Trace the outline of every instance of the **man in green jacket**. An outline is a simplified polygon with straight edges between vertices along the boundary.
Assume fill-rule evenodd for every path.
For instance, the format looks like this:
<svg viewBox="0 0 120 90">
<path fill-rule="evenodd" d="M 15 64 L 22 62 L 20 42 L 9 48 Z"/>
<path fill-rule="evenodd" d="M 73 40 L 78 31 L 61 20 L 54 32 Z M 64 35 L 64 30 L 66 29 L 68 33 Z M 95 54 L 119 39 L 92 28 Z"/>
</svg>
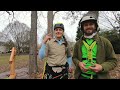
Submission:
<svg viewBox="0 0 120 90">
<path fill-rule="evenodd" d="M 97 34 L 99 26 L 98 28 L 97 18 L 98 20 L 98 11 L 89 11 L 88 13 L 83 16 L 79 23 L 79 27 L 82 31 L 83 32 L 83 36 L 77 41 L 74 47 L 73 58 L 73 63 L 74 63 L 76 67 L 74 75 L 75 77 L 75 79 L 108 79 L 110 78 L 109 73 L 109 71 L 115 68 L 117 64 L 117 61 L 114 50 L 112 46 L 112 45 L 109 40 L 105 38 L 100 36 Z"/>
</svg>

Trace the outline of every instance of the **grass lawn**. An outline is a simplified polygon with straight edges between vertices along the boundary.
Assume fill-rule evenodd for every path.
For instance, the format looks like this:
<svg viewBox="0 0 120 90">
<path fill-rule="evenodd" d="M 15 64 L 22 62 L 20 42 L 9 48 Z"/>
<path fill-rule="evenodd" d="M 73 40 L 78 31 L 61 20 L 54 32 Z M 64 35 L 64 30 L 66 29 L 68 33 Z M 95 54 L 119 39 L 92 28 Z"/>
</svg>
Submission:
<svg viewBox="0 0 120 90">
<path fill-rule="evenodd" d="M 16 55 L 15 60 L 15 68 L 18 69 L 25 67 L 29 68 L 28 67 L 29 61 L 29 55 L 18 55 L 20 56 Z M 0 73 L 7 72 L 5 71 L 10 71 L 9 61 L 10 57 L 10 54 L 3 54 L 1 55 L 0 53 Z M 44 61 L 45 60 L 39 60 L 39 58 L 37 59 L 38 67 L 39 72 L 42 72 L 43 71 Z"/>
<path fill-rule="evenodd" d="M 4 54 L 0 55 L 0 73 L 7 71 L 11 70 L 10 69 L 9 64 L 10 54 Z M 17 69 L 20 68 L 29 66 L 28 65 L 29 55 L 19 55 L 18 57 L 18 54 L 15 58 L 15 65 Z"/>
</svg>

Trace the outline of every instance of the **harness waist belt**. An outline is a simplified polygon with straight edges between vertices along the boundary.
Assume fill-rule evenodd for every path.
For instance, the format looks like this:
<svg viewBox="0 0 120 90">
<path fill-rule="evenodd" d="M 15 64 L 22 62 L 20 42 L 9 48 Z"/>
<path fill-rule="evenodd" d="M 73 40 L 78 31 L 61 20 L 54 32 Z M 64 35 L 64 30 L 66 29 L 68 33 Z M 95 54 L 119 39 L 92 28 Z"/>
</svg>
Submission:
<svg viewBox="0 0 120 90">
<path fill-rule="evenodd" d="M 88 60 L 88 58 L 82 58 L 82 60 Z M 93 60 L 96 60 L 96 58 L 93 58 Z"/>
<path fill-rule="evenodd" d="M 52 66 L 49 67 L 68 67 L 68 63 L 64 64 L 66 65 L 62 65 Z"/>
</svg>

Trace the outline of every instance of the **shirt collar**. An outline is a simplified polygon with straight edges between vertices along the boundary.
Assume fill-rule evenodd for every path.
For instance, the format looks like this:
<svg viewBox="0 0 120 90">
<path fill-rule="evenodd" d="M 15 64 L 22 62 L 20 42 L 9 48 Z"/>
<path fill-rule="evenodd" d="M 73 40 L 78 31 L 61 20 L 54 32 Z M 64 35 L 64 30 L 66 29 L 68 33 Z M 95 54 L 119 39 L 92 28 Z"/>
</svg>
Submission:
<svg viewBox="0 0 120 90">
<path fill-rule="evenodd" d="M 92 35 L 88 36 L 87 37 L 84 33 L 84 37 L 89 39 L 94 38 L 94 37 L 97 33 L 97 32 L 94 33 Z"/>
<path fill-rule="evenodd" d="M 58 42 L 65 43 L 63 36 L 60 40 L 55 39 L 57 38 L 55 37 L 53 37 L 54 41 L 55 42 L 60 43 Z"/>
<path fill-rule="evenodd" d="M 91 38 L 89 38 L 97 41 L 98 35 L 97 33 Z M 83 35 L 82 38 L 82 40 L 85 40 L 86 39 Z"/>
</svg>

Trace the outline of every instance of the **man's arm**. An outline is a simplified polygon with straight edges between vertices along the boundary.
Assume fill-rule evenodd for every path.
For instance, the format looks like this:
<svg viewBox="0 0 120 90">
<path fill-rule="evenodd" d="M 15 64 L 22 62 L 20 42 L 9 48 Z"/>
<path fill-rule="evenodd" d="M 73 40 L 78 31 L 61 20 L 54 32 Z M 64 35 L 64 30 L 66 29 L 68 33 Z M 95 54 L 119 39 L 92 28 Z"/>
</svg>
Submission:
<svg viewBox="0 0 120 90">
<path fill-rule="evenodd" d="M 105 42 L 106 46 L 105 44 L 106 48 L 105 46 L 106 52 L 106 62 L 105 62 L 101 64 L 102 68 L 102 72 L 107 72 L 113 69 L 117 66 L 117 59 L 112 45 L 110 41 L 106 39 L 106 44 Z"/>
<path fill-rule="evenodd" d="M 81 62 L 77 59 L 78 55 L 78 51 L 77 53 L 78 48 L 77 47 L 77 42 L 74 46 L 73 59 L 72 57 L 73 63 L 76 65 L 74 66 L 79 66 L 79 62 Z"/>
</svg>

